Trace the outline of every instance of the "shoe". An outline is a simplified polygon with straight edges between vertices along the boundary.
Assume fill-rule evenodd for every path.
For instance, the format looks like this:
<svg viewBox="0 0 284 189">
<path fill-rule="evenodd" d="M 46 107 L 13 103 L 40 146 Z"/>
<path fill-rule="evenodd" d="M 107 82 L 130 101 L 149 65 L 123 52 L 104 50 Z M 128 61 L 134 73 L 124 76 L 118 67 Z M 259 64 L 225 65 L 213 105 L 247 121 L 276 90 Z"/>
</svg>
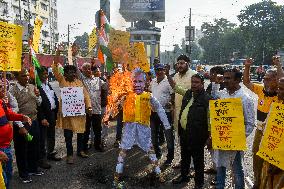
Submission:
<svg viewBox="0 0 284 189">
<path fill-rule="evenodd" d="M 89 156 L 83 151 L 81 151 L 80 153 L 79 151 L 79 154 L 76 155 L 83 158 L 88 158 Z"/>
<path fill-rule="evenodd" d="M 60 161 L 63 159 L 61 157 L 57 157 L 56 154 L 51 154 L 47 156 L 47 159 L 53 161 Z"/>
<path fill-rule="evenodd" d="M 66 161 L 67 164 L 74 164 L 73 156 L 67 156 Z"/>
<path fill-rule="evenodd" d="M 94 148 L 96 149 L 95 150 L 99 152 L 104 152 L 104 149 L 102 147 L 98 146 Z"/>
<path fill-rule="evenodd" d="M 172 183 L 175 184 L 179 184 L 187 182 L 189 182 L 189 177 L 180 175 L 180 176 L 173 180 Z"/>
<path fill-rule="evenodd" d="M 40 171 L 34 171 L 36 172 L 31 172 L 27 174 L 30 176 L 40 176 L 44 175 L 44 173 Z"/>
<path fill-rule="evenodd" d="M 31 177 L 27 176 L 28 177 L 20 177 L 20 178 L 22 182 L 22 183 L 26 184 L 27 183 L 31 183 L 32 181 Z"/>
<path fill-rule="evenodd" d="M 217 174 L 217 171 L 215 169 L 211 168 L 204 170 L 204 173 L 209 174 Z"/>
<path fill-rule="evenodd" d="M 172 162 L 172 159 L 167 159 L 163 164 L 163 165 L 168 166 L 170 166 Z"/>
<path fill-rule="evenodd" d="M 120 144 L 120 140 L 116 140 L 114 144 L 114 148 L 119 148 Z"/>
<path fill-rule="evenodd" d="M 46 169 L 50 169 L 51 167 L 51 165 L 46 162 L 48 161 L 44 160 L 39 160 L 38 166 L 41 168 Z"/>
</svg>

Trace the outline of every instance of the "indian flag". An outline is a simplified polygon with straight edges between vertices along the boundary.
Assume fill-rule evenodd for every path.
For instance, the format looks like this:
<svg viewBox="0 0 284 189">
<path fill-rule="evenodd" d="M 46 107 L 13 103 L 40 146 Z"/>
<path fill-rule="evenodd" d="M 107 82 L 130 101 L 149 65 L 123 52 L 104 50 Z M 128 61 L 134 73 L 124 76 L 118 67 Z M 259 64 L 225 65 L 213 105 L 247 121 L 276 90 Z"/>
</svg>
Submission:
<svg viewBox="0 0 284 189">
<path fill-rule="evenodd" d="M 37 73 L 42 71 L 42 68 L 36 56 L 34 49 L 33 50 L 32 46 L 30 46 L 31 55 L 32 59 L 32 63 L 34 67 L 34 73 L 35 81 L 37 86 L 40 87 L 41 85 L 42 84 L 40 79 L 38 75 L 39 74 Z"/>
<path fill-rule="evenodd" d="M 98 58 L 101 62 L 106 64 L 107 71 L 111 71 L 113 68 L 113 64 L 112 55 L 109 49 L 108 48 L 109 39 L 110 27 L 109 23 L 103 11 L 101 9 L 100 12 L 100 28 L 98 32 L 98 40 L 99 44 L 98 53 Z"/>
</svg>

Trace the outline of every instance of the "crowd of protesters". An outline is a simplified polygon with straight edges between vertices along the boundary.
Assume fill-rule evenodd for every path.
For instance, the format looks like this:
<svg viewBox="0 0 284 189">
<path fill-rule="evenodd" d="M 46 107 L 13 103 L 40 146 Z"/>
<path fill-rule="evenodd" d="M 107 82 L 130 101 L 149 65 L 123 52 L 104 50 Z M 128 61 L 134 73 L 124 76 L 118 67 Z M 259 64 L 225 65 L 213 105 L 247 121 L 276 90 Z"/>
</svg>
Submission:
<svg viewBox="0 0 284 189">
<path fill-rule="evenodd" d="M 263 83 L 251 83 L 250 78 L 250 67 L 254 62 L 250 59 L 246 60 L 243 73 L 236 69 L 225 69 L 221 66 L 216 66 L 210 69 L 210 84 L 205 89 L 205 81 L 203 76 L 190 68 L 190 59 L 185 55 L 180 55 L 175 65 L 175 74 L 170 75 L 168 65 L 160 63 L 157 58 L 153 65 L 156 76 L 145 77 L 145 85 L 143 89 L 151 94 L 151 102 L 156 102 L 157 109 L 153 108 L 149 115 L 149 124 L 144 131 L 150 132 L 149 145 L 144 150 L 142 141 L 137 141 L 142 147 L 145 152 L 149 152 L 150 159 L 155 163 L 156 173 L 161 172 L 157 163 L 163 155 L 160 147 L 165 143 L 167 147 L 166 161 L 161 164 L 180 169 L 180 175 L 172 181 L 174 185 L 189 182 L 191 161 L 193 159 L 195 189 L 204 188 L 204 173 L 217 174 L 211 183 L 217 189 L 225 188 L 226 170 L 232 168 L 233 186 L 238 189 L 245 189 L 244 168 L 244 151 L 222 150 L 212 150 L 212 143 L 209 119 L 209 101 L 215 99 L 242 98 L 243 113 L 246 137 L 250 135 L 255 129 L 255 136 L 252 150 L 253 154 L 254 188 L 270 189 L 279 189 L 284 187 L 284 171 L 268 163 L 257 155 L 272 102 L 283 102 L 284 96 L 284 75 L 279 58 L 273 58 L 274 68 L 263 73 Z M 67 153 L 66 160 L 67 164 L 74 164 L 72 137 L 77 133 L 77 157 L 88 158 L 89 143 L 91 134 L 91 142 L 97 152 L 104 152 L 105 142 L 107 138 L 107 125 L 102 120 L 107 105 L 108 85 L 108 78 L 101 75 L 99 67 L 88 63 L 83 64 L 80 68 L 76 63 L 76 46 L 72 48 L 73 64 L 64 66 L 64 75 L 60 71 L 58 61 L 59 56 L 55 56 L 52 68 L 55 78 L 59 83 L 59 87 L 83 87 L 86 116 L 63 117 L 61 99 L 56 94 L 48 81 L 48 68 L 44 67 L 38 74 L 42 85 L 37 87 L 30 80 L 28 70 L 24 69 L 14 73 L 16 81 L 13 86 L 8 81 L 2 79 L 0 95 L 0 162 L 2 166 L 2 177 L 6 188 L 10 188 L 10 181 L 13 173 L 12 164 L 12 148 L 11 141 L 14 140 L 14 150 L 19 176 L 23 184 L 32 183 L 32 176 L 40 176 L 44 174 L 42 170 L 51 168 L 49 161 L 61 161 L 63 157 L 59 157 L 55 147 L 56 140 L 55 133 L 56 127 L 63 129 Z M 120 106 L 117 118 L 116 140 L 113 147 L 121 147 L 116 171 L 122 174 L 122 162 L 131 140 L 124 141 L 129 135 L 131 124 L 123 122 L 130 118 L 122 111 L 126 108 L 125 104 Z M 210 151 L 212 164 L 211 169 L 205 169 L 204 151 L 206 147 Z M 175 141 L 179 141 L 181 153 L 179 158 L 175 154 Z M 173 160 L 180 158 L 180 163 L 173 165 Z M 253 98 L 248 91 L 255 93 L 258 98 Z M 257 111 L 253 110 L 257 104 Z M 142 136 L 137 138 L 143 140 Z"/>
</svg>

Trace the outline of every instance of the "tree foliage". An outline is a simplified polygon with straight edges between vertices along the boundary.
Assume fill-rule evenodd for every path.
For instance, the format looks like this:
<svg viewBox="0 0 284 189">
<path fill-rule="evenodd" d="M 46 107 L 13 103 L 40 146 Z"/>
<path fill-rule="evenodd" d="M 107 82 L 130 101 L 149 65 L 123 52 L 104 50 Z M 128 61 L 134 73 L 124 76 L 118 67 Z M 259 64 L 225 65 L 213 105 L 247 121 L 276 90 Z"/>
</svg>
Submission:
<svg viewBox="0 0 284 189">
<path fill-rule="evenodd" d="M 79 44 L 81 56 L 86 56 L 88 55 L 88 51 L 89 39 L 88 33 L 85 32 L 82 36 L 76 36 L 75 39 L 74 44 L 75 42 L 78 46 Z"/>
</svg>

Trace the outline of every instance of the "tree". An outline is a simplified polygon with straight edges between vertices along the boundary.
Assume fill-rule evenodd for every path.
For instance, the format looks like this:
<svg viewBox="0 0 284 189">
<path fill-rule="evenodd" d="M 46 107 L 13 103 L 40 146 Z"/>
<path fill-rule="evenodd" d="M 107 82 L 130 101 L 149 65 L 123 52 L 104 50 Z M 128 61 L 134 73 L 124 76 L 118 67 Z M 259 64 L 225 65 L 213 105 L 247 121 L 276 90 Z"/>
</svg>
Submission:
<svg viewBox="0 0 284 189">
<path fill-rule="evenodd" d="M 264 0 L 264 1 L 248 6 L 244 11 L 243 9 L 238 17 L 240 24 L 240 29 L 242 30 L 246 43 L 246 49 L 248 56 L 253 57 L 258 62 L 268 63 L 271 59 L 273 53 L 284 45 L 284 6 L 278 5 L 274 2 L 270 0 Z"/>
<path fill-rule="evenodd" d="M 223 64 L 227 62 L 228 62 L 230 55 L 231 52 L 227 51 L 228 47 L 227 48 L 228 43 L 225 44 L 226 39 L 225 38 L 226 34 L 234 31 L 236 24 L 230 22 L 226 19 L 225 18 L 221 18 L 219 19 L 215 19 L 213 23 L 210 23 L 206 22 L 202 24 L 201 29 L 201 30 L 204 35 L 199 41 L 200 46 L 202 47 L 204 51 L 203 55 L 203 59 L 207 60 L 207 62 L 214 64 Z"/>
<path fill-rule="evenodd" d="M 89 36 L 86 32 L 81 36 L 76 36 L 75 39 L 74 44 L 75 42 L 78 46 L 79 44 L 81 56 L 87 56 L 88 54 L 89 37 Z"/>
</svg>

